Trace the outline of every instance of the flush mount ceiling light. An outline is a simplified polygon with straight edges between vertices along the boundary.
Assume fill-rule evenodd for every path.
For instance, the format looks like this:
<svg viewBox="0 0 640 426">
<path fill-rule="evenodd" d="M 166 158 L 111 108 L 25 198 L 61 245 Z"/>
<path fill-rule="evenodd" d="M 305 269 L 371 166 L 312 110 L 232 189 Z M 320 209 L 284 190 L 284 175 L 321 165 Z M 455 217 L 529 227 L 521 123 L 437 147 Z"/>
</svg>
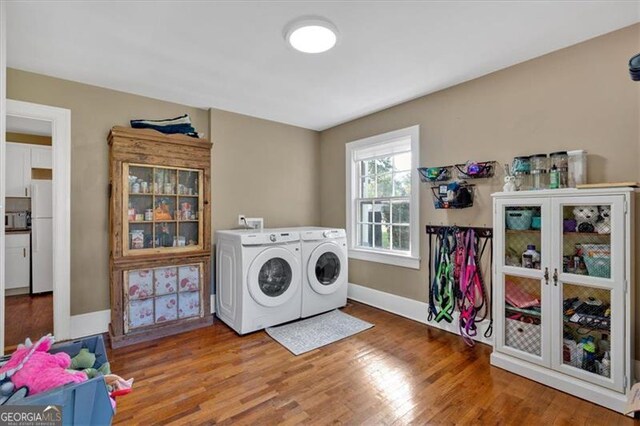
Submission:
<svg viewBox="0 0 640 426">
<path fill-rule="evenodd" d="M 290 46 L 299 51 L 306 53 L 321 53 L 329 50 L 336 45 L 338 38 L 338 32 L 336 27 L 326 19 L 318 17 L 306 17 L 295 20 L 285 27 L 285 39 Z"/>
</svg>

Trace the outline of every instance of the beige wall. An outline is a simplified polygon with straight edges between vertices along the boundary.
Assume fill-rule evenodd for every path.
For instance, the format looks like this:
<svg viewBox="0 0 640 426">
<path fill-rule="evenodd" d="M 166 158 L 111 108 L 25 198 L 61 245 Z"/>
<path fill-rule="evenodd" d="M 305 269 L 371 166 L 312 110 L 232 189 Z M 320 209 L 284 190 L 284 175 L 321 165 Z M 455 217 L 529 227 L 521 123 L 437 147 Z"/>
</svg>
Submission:
<svg viewBox="0 0 640 426">
<path fill-rule="evenodd" d="M 115 125 L 127 125 L 131 118 L 163 118 L 189 113 L 196 128 L 213 141 L 212 170 L 212 200 L 213 230 L 237 227 L 237 215 L 241 213 L 265 218 L 265 225 L 271 227 L 282 226 L 311 225 L 319 223 L 319 134 L 313 131 L 214 109 L 208 111 L 13 69 L 8 69 L 7 98 L 71 109 L 72 134 L 71 185 L 71 315 L 109 309 L 108 260 L 108 147 L 106 139 L 109 129 Z"/>
<path fill-rule="evenodd" d="M 106 139 L 110 128 L 115 125 L 128 125 L 130 118 L 163 118 L 189 113 L 197 130 L 208 133 L 208 111 L 83 84 L 12 69 L 7 70 L 7 98 L 66 108 L 71 110 L 71 309 L 71 315 L 109 309 L 108 258 L 108 147 Z"/>
<path fill-rule="evenodd" d="M 321 225 L 345 227 L 345 143 L 351 141 L 416 124 L 420 124 L 421 164 L 425 166 L 437 166 L 461 162 L 471 159 L 510 162 L 515 155 L 551 152 L 555 150 L 585 148 L 589 153 L 589 178 L 591 182 L 639 180 L 639 84 L 630 80 L 627 67 L 629 58 L 640 51 L 640 25 L 635 25 L 418 99 L 321 132 Z M 421 270 L 415 270 L 354 260 L 350 262 L 350 282 L 422 301 L 428 300 L 427 263 L 423 259 Z M 497 178 L 490 182 L 479 182 L 476 202 L 473 208 L 462 210 L 435 210 L 427 184 L 420 186 L 420 233 L 426 224 L 448 224 L 492 226 L 490 193 L 501 188 L 501 179 Z M 421 257 L 427 259 L 426 236 L 422 236 Z"/>
<path fill-rule="evenodd" d="M 316 225 L 320 222 L 319 189 L 319 134 L 313 131 L 221 110 L 210 109 L 210 122 L 213 147 L 212 170 L 212 193 L 213 226 L 214 230 L 238 228 L 238 214 L 244 214 L 248 217 L 264 217 L 266 227 Z"/>
</svg>

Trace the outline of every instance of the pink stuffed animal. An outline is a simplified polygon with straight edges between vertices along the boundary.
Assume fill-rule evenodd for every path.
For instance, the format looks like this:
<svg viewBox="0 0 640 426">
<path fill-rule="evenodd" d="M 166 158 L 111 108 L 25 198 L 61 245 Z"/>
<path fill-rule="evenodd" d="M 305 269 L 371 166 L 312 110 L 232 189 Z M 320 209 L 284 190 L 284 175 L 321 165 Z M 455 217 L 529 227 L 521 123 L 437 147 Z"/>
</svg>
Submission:
<svg viewBox="0 0 640 426">
<path fill-rule="evenodd" d="M 0 375 L 17 367 L 19 369 L 11 375 L 11 381 L 17 390 L 22 387 L 27 387 L 29 396 L 37 394 L 68 383 L 80 383 L 87 380 L 87 375 L 83 372 L 76 372 L 65 370 L 70 367 L 71 360 L 69 355 L 62 352 L 54 354 L 47 353 L 55 340 L 51 335 L 47 335 L 35 343 L 35 349 L 28 339 L 25 345 L 20 345 L 7 363 L 0 368 Z"/>
</svg>

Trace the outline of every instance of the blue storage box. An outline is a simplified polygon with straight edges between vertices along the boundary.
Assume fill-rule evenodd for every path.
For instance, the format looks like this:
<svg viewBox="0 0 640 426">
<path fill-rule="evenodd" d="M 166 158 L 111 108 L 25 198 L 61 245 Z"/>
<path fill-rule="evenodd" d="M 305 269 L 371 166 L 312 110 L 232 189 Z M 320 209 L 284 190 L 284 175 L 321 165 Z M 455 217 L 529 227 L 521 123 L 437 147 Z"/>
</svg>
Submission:
<svg viewBox="0 0 640 426">
<path fill-rule="evenodd" d="M 515 230 L 527 230 L 531 229 L 532 222 L 533 216 L 533 210 L 506 210 L 506 225 L 508 229 Z"/>
<path fill-rule="evenodd" d="M 15 401 L 13 405 L 57 405 L 62 407 L 62 424 L 67 425 L 110 425 L 114 414 L 106 384 L 103 376 L 99 376 L 82 383 L 72 383 L 38 394 Z M 85 348 L 96 355 L 96 368 L 108 361 L 104 342 L 101 334 L 73 341 L 59 343 L 53 345 L 49 352 L 53 353 L 64 352 L 73 357 L 79 353 L 80 349 Z M 3 361 L 10 357 L 3 357 Z"/>
</svg>

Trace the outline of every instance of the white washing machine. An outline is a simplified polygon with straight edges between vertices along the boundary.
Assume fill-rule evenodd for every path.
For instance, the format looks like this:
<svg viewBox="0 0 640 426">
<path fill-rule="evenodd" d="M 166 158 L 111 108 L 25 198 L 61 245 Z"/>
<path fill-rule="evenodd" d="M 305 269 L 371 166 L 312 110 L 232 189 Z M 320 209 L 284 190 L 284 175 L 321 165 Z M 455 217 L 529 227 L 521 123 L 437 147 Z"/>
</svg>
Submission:
<svg viewBox="0 0 640 426">
<path fill-rule="evenodd" d="M 346 233 L 344 229 L 313 227 L 303 227 L 301 228 L 285 228 L 278 231 L 299 232 L 302 246 L 302 302 L 301 317 L 305 318 L 345 306 L 347 302 L 348 280 L 348 258 Z"/>
<path fill-rule="evenodd" d="M 216 232 L 216 315 L 240 335 L 301 318 L 301 249 L 299 233 L 292 231 L 280 231 L 231 230 Z"/>
</svg>

